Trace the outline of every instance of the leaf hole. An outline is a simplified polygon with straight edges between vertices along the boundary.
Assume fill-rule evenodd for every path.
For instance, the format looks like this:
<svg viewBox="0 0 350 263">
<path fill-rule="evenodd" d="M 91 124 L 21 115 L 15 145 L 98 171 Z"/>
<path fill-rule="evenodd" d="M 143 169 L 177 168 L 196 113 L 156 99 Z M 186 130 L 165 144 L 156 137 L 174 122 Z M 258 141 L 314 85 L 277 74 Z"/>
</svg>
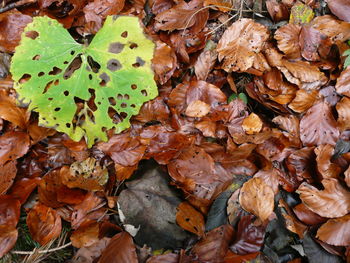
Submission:
<svg viewBox="0 0 350 263">
<path fill-rule="evenodd" d="M 118 100 L 122 100 L 123 99 L 123 95 L 122 94 L 118 94 L 117 97 Z"/>
<path fill-rule="evenodd" d="M 135 104 L 131 104 L 130 107 L 135 108 L 136 108 L 136 105 Z"/>
<path fill-rule="evenodd" d="M 117 105 L 116 104 L 116 102 L 114 98 L 113 97 L 109 97 L 108 99 L 110 104 L 113 106 Z"/>
<path fill-rule="evenodd" d="M 73 50 L 69 53 L 72 55 L 76 54 L 75 53 L 75 51 Z"/>
<path fill-rule="evenodd" d="M 131 43 L 129 47 L 130 49 L 134 49 L 138 47 L 139 46 L 135 43 Z"/>
<path fill-rule="evenodd" d="M 92 80 L 92 75 L 90 73 L 88 77 L 89 77 L 89 80 Z"/>
<path fill-rule="evenodd" d="M 121 69 L 122 67 L 121 63 L 116 59 L 110 59 L 107 63 L 107 68 L 111 71 L 115 71 Z"/>
<path fill-rule="evenodd" d="M 110 107 L 108 109 L 108 114 L 109 116 L 112 120 L 114 124 L 117 124 L 121 122 L 122 120 L 121 116 L 120 116 L 114 108 Z"/>
<path fill-rule="evenodd" d="M 146 63 L 145 62 L 142 58 L 138 57 L 137 56 L 136 61 L 140 66 L 142 66 Z"/>
<path fill-rule="evenodd" d="M 140 66 L 140 64 L 139 63 L 135 63 L 131 65 L 135 68 L 141 67 Z"/>
<path fill-rule="evenodd" d="M 69 128 L 71 127 L 71 124 L 70 123 L 66 123 L 66 127 Z"/>
<path fill-rule="evenodd" d="M 123 102 L 122 104 L 121 102 L 121 107 L 124 108 L 128 107 L 127 106 L 127 104 Z"/>
<path fill-rule="evenodd" d="M 103 73 L 100 75 L 101 81 L 99 84 L 101 86 L 106 86 L 106 84 L 110 81 L 110 77 L 105 73 Z"/>
<path fill-rule="evenodd" d="M 141 93 L 143 96 L 148 96 L 147 91 L 146 90 L 142 90 Z"/>
<path fill-rule="evenodd" d="M 32 39 L 33 40 L 35 40 L 39 35 L 40 34 L 36 31 L 27 31 L 25 34 L 25 36 Z"/>
<path fill-rule="evenodd" d="M 61 73 L 63 71 L 61 69 L 55 66 L 56 67 L 52 67 L 54 68 L 49 72 L 49 75 L 57 75 Z"/>
<path fill-rule="evenodd" d="M 133 90 L 137 89 L 137 85 L 136 84 L 132 84 L 131 87 Z"/>
<path fill-rule="evenodd" d="M 50 101 L 52 101 L 54 99 L 51 97 L 47 99 Z"/>
<path fill-rule="evenodd" d="M 66 80 L 70 78 L 74 72 L 80 68 L 82 63 L 81 56 L 80 54 L 79 56 L 75 57 L 68 67 L 66 69 L 63 75 L 63 78 Z"/>
<path fill-rule="evenodd" d="M 113 42 L 115 43 L 111 43 L 109 46 L 109 47 L 108 51 L 112 53 L 117 54 L 121 53 L 125 45 L 119 42 Z"/>
<path fill-rule="evenodd" d="M 41 77 L 46 74 L 43 72 L 39 72 L 38 75 L 38 77 Z"/>
<path fill-rule="evenodd" d="M 126 38 L 128 37 L 128 32 L 127 31 L 123 31 L 125 32 L 121 33 L 121 37 Z"/>
<path fill-rule="evenodd" d="M 61 110 L 61 108 L 59 107 L 58 107 L 53 110 L 57 112 Z"/>
<path fill-rule="evenodd" d="M 40 60 L 41 56 L 40 55 L 36 55 L 31 59 L 36 61 L 39 60 Z"/>
<path fill-rule="evenodd" d="M 57 86 L 59 84 L 59 80 L 55 80 L 53 84 Z"/>
<path fill-rule="evenodd" d="M 91 95 L 91 96 L 87 104 L 88 104 L 89 108 L 93 111 L 96 111 L 97 109 L 97 107 L 95 103 L 95 90 L 93 89 L 88 89 L 88 90 Z"/>
<path fill-rule="evenodd" d="M 98 73 L 98 72 L 101 67 L 99 63 L 94 60 L 91 56 L 88 56 L 87 59 L 89 65 L 94 73 Z"/>
<path fill-rule="evenodd" d="M 51 81 L 47 83 L 44 89 L 43 94 L 45 94 L 49 89 L 53 83 L 53 81 Z"/>
<path fill-rule="evenodd" d="M 124 97 L 125 100 L 129 100 L 129 98 L 130 98 L 128 94 L 125 94 Z"/>
<path fill-rule="evenodd" d="M 31 79 L 31 75 L 27 74 L 26 74 L 22 75 L 23 76 L 19 79 L 19 83 L 23 84 L 24 83 L 25 83 Z"/>
<path fill-rule="evenodd" d="M 65 90 L 67 91 L 64 91 L 64 95 L 67 96 L 69 95 L 69 91 Z"/>
<path fill-rule="evenodd" d="M 123 112 L 121 112 L 120 115 L 122 118 L 122 119 L 126 119 L 128 115 L 127 113 Z"/>
</svg>

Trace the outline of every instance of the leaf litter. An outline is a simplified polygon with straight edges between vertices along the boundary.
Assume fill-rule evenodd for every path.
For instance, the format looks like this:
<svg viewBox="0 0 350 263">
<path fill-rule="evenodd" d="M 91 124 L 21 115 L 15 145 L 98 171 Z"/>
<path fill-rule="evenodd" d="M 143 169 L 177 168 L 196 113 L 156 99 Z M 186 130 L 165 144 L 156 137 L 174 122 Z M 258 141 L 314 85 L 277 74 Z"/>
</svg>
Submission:
<svg viewBox="0 0 350 263">
<path fill-rule="evenodd" d="M 350 29 L 348 13 L 350 4 L 345 0 L 319 1 L 249 1 L 195 0 L 109 1 L 44 0 L 0 13 L 0 114 L 0 223 L 0 257 L 19 263 L 41 245 L 47 257 L 43 262 L 179 262 L 245 262 L 249 260 L 265 262 L 344 262 L 350 260 L 350 185 L 349 124 L 350 70 L 348 64 Z M 123 77 L 130 87 L 141 75 L 145 78 L 136 85 L 147 88 L 147 94 L 127 93 L 119 77 L 101 73 L 108 72 L 108 58 L 94 51 L 98 41 L 110 58 L 117 58 L 126 43 L 122 34 L 136 24 L 139 37 L 130 48 L 133 59 L 121 62 L 130 72 Z M 41 60 L 50 53 L 46 47 L 64 49 L 63 38 L 69 39 L 74 53 L 53 57 L 49 68 Z M 69 81 L 80 72 L 86 77 L 78 80 L 78 94 L 55 94 L 51 92 L 70 90 Z M 60 241 L 67 228 L 71 239 L 57 249 L 44 248 Z M 94 103 L 108 90 L 106 105 Z M 53 67 L 67 59 L 71 68 Z M 21 39 L 32 44 L 29 49 L 19 46 Z M 64 106 L 70 109 L 71 116 L 64 120 Z M 128 106 L 118 104 L 119 100 L 128 101 Z M 20 247 L 24 240 L 32 240 L 24 247 Z M 114 21 L 129 21 L 116 26 Z M 121 33 L 116 38 L 111 30 Z"/>
</svg>

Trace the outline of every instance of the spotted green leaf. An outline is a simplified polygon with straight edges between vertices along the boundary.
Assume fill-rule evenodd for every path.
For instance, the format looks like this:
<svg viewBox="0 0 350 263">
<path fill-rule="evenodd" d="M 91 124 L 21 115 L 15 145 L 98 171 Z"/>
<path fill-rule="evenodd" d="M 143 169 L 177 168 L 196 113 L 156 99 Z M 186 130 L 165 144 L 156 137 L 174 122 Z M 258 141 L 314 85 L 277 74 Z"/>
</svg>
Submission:
<svg viewBox="0 0 350 263">
<path fill-rule="evenodd" d="M 125 16 L 108 16 L 103 27 L 94 37 L 89 45 L 77 43 L 61 24 L 54 20 L 47 17 L 35 17 L 32 22 L 24 30 L 20 44 L 17 48 L 12 60 L 11 71 L 19 98 L 23 102 L 29 104 L 29 109 L 38 112 L 40 125 L 54 128 L 69 135 L 76 142 L 85 136 L 90 147 L 97 140 L 107 141 L 106 130 L 114 128 L 117 134 L 130 126 L 129 118 L 138 113 L 143 103 L 157 97 L 157 87 L 154 80 L 154 74 L 151 68 L 151 62 L 154 50 L 154 43 L 145 36 L 139 22 L 138 18 Z"/>
<path fill-rule="evenodd" d="M 314 13 L 311 7 L 302 3 L 298 3 L 294 5 L 291 10 L 290 19 L 289 23 L 294 24 L 303 24 L 308 23 L 313 19 L 314 15 Z"/>
</svg>

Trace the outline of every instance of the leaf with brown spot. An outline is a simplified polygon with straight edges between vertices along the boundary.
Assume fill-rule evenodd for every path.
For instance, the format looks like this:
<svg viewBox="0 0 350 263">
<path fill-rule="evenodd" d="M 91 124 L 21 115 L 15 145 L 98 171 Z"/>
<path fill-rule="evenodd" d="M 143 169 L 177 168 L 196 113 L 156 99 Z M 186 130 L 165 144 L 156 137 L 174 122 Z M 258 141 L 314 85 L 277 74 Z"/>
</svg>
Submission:
<svg viewBox="0 0 350 263">
<path fill-rule="evenodd" d="M 228 225 L 223 225 L 214 229 L 210 231 L 198 242 L 194 246 L 191 251 L 191 254 L 197 258 L 199 262 L 223 262 L 225 256 L 228 250 L 229 244 L 231 241 L 234 234 L 234 230 L 232 226 L 227 224 Z"/>
<path fill-rule="evenodd" d="M 320 145 L 314 149 L 316 155 L 317 167 L 318 172 L 321 174 L 323 179 L 332 178 L 337 178 L 341 171 L 341 167 L 340 166 L 336 164 L 331 162 L 331 159 L 334 153 L 334 148 L 333 146 L 328 144 L 323 144 L 325 145 Z"/>
<path fill-rule="evenodd" d="M 334 219 L 330 219 L 318 229 L 316 237 L 325 242 L 328 244 L 336 246 L 349 246 L 350 244 L 350 215 L 347 215 L 342 217 Z"/>
<path fill-rule="evenodd" d="M 350 67 L 347 67 L 346 69 L 341 72 L 341 74 L 337 80 L 336 87 L 335 85 L 337 93 L 350 97 Z"/>
<path fill-rule="evenodd" d="M 223 60 L 222 68 L 227 72 L 236 71 L 244 72 L 253 67 L 255 62 L 258 58 L 258 56 L 269 36 L 269 33 L 267 28 L 251 19 L 244 18 L 235 22 L 228 28 L 227 28 L 219 42 L 217 47 L 218 57 L 221 62 Z M 267 64 L 265 69 L 270 69 Z"/>
<path fill-rule="evenodd" d="M 248 134 L 255 134 L 260 132 L 262 128 L 263 124 L 259 116 L 254 113 L 251 113 L 250 115 L 243 120 L 242 127 L 244 131 Z"/>
<path fill-rule="evenodd" d="M 178 66 L 177 59 L 174 49 L 169 46 L 165 43 L 160 41 L 156 41 L 156 47 L 153 59 L 152 60 L 152 66 L 156 74 L 156 79 L 158 79 L 159 83 L 163 85 L 164 84 L 169 80 Z"/>
<path fill-rule="evenodd" d="M 192 101 L 187 107 L 185 113 L 188 117 L 192 117 L 197 118 L 203 117 L 209 113 L 210 111 L 210 105 L 209 105 L 204 102 L 200 100 L 194 100 L 196 101 Z"/>
<path fill-rule="evenodd" d="M 195 234 L 199 236 L 203 236 L 204 234 L 205 227 L 205 223 L 203 215 L 194 208 L 187 202 L 183 202 L 179 204 L 177 208 L 176 219 L 177 224 L 184 229 Z"/>
<path fill-rule="evenodd" d="M 276 30 L 274 37 L 277 41 L 277 45 L 279 49 L 291 59 L 296 58 L 300 58 L 301 54 L 301 52 L 299 44 L 299 35 L 301 30 L 301 26 L 300 25 L 292 24 L 288 24 L 283 26 Z"/>
<path fill-rule="evenodd" d="M 121 165 L 126 166 L 132 166 L 138 163 L 142 158 L 144 154 L 146 147 L 140 143 L 137 137 L 133 137 L 130 133 L 124 133 L 120 134 L 117 134 L 110 138 L 108 142 L 98 144 L 97 148 L 105 153 L 111 157 L 113 161 Z"/>
<path fill-rule="evenodd" d="M 296 97 L 289 103 L 288 107 L 294 111 L 299 113 L 303 113 L 304 112 L 314 105 L 315 102 L 317 98 L 318 93 L 319 92 L 315 90 L 307 91 L 303 89 L 301 89 L 296 92 Z"/>
<path fill-rule="evenodd" d="M 14 160 L 15 161 L 10 161 L 4 164 L 1 169 L 0 172 L 0 195 L 5 194 L 7 191 L 12 185 L 17 173 L 17 169 L 16 166 L 17 162 Z"/>
<path fill-rule="evenodd" d="M 44 205 L 38 203 L 31 209 L 27 216 L 27 220 L 26 220 L 28 227 L 30 233 L 33 239 L 38 242 L 42 245 L 46 244 L 53 239 L 57 238 L 60 234 L 62 229 L 61 220 L 60 216 L 58 215 L 56 211 L 51 208 Z"/>
<path fill-rule="evenodd" d="M 339 131 L 337 128 L 337 124 L 332 114 L 330 106 L 325 102 L 320 102 L 309 109 L 303 117 L 300 122 L 300 132 L 301 140 L 305 146 L 315 146 L 325 144 L 335 145 L 338 139 L 339 135 Z"/>
<path fill-rule="evenodd" d="M 21 157 L 25 154 L 26 154 L 29 148 L 30 142 L 28 134 L 21 132 L 16 131 L 12 131 L 6 133 L 1 136 L 0 137 L 0 165 L 4 165 L 8 160 L 15 160 Z"/>
<path fill-rule="evenodd" d="M 121 232 L 112 237 L 112 238 L 109 243 L 105 249 L 102 253 L 100 258 L 98 262 L 101 263 L 106 263 L 115 262 L 117 258 L 118 263 L 119 262 L 138 263 L 138 259 L 137 257 L 135 245 L 134 245 L 132 237 L 126 232 Z"/>
<path fill-rule="evenodd" d="M 203 0 L 193 0 L 189 2 L 181 1 L 173 7 L 159 14 L 155 18 L 156 22 L 155 24 L 155 28 L 158 32 L 158 30 L 169 31 L 185 29 L 190 29 L 194 33 L 198 33 L 204 28 L 209 16 L 208 8 L 202 9 L 203 5 Z"/>
<path fill-rule="evenodd" d="M 244 183 L 240 191 L 239 202 L 243 209 L 255 215 L 260 218 L 264 222 L 272 214 L 274 207 L 274 193 L 271 187 L 266 184 L 261 178 L 255 178 L 255 177 Z"/>
<path fill-rule="evenodd" d="M 350 212 L 350 192 L 346 189 L 339 183 L 337 179 L 331 178 L 322 180 L 322 183 L 324 187 L 324 190 L 319 190 L 313 186 L 305 182 L 300 185 L 297 191 L 298 192 L 303 203 L 312 211 L 323 217 L 331 218 L 343 216 Z"/>
</svg>

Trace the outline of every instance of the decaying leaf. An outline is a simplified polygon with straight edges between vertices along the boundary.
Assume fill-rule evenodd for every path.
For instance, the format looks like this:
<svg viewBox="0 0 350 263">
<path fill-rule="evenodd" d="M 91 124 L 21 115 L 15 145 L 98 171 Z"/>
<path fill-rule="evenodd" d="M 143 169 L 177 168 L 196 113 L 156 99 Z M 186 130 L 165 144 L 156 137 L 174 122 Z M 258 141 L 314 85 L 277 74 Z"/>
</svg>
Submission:
<svg viewBox="0 0 350 263">
<path fill-rule="evenodd" d="M 12 185 L 17 173 L 17 169 L 16 166 L 17 162 L 15 161 L 9 161 L 3 165 L 1 170 L 0 171 L 0 195 L 5 194 L 6 192 Z"/>
<path fill-rule="evenodd" d="M 337 93 L 344 95 L 345 95 L 348 97 L 350 97 L 350 66 L 343 71 L 337 80 L 336 87 Z"/>
<path fill-rule="evenodd" d="M 337 120 L 339 128 L 343 131 L 344 130 L 350 129 L 350 100 L 348 97 L 344 97 L 336 104 L 336 108 L 338 113 L 338 118 Z"/>
<path fill-rule="evenodd" d="M 180 203 L 177 209 L 178 210 L 176 214 L 176 221 L 178 225 L 182 227 L 182 228 L 195 234 L 199 236 L 203 236 L 204 232 L 204 227 L 205 223 L 203 215 L 194 208 L 187 202 L 184 202 Z"/>
<path fill-rule="evenodd" d="M 315 90 L 307 91 L 303 89 L 301 89 L 296 92 L 296 97 L 289 103 L 288 107 L 294 111 L 299 113 L 303 113 L 304 112 L 314 105 L 315 102 L 317 98 L 318 92 Z"/>
<path fill-rule="evenodd" d="M 15 160 L 21 157 L 25 154 L 26 154 L 29 148 L 30 142 L 29 136 L 26 133 L 17 131 L 12 131 L 14 132 L 8 132 L 0 136 L 0 165 L 4 165 L 7 161 Z"/>
<path fill-rule="evenodd" d="M 276 31 L 274 37 L 277 41 L 278 48 L 285 54 L 290 58 L 296 58 L 300 57 L 299 35 L 300 34 L 301 26 L 293 24 L 288 24 L 281 27 L 277 30 Z"/>
<path fill-rule="evenodd" d="M 301 184 L 297 191 L 300 195 L 300 197 L 304 204 L 312 211 L 323 217 L 331 218 L 340 217 L 346 215 L 350 210 L 350 192 L 346 189 L 339 183 L 337 179 L 332 178 L 321 180 L 324 187 L 324 190 L 319 190 L 315 187 L 305 182 Z"/>
<path fill-rule="evenodd" d="M 239 201 L 243 209 L 259 217 L 263 222 L 272 214 L 274 207 L 274 193 L 271 187 L 265 184 L 265 182 L 260 178 L 256 178 L 254 177 L 244 184 L 243 185 L 240 192 Z"/>
<path fill-rule="evenodd" d="M 228 72 L 235 71 L 246 72 L 248 69 L 253 68 L 262 72 L 270 68 L 263 57 L 259 56 L 260 51 L 261 51 L 266 40 L 268 39 L 269 35 L 268 31 L 266 27 L 249 19 L 244 18 L 232 24 L 225 32 L 219 42 L 217 47 L 218 57 L 220 61 L 223 60 L 222 68 Z"/>
<path fill-rule="evenodd" d="M 334 219 L 330 219 L 318 229 L 317 234 L 317 238 L 331 245 L 338 246 L 349 246 L 350 244 L 350 237 L 348 234 L 350 231 L 350 215 L 347 215 L 342 217 Z"/>
</svg>

